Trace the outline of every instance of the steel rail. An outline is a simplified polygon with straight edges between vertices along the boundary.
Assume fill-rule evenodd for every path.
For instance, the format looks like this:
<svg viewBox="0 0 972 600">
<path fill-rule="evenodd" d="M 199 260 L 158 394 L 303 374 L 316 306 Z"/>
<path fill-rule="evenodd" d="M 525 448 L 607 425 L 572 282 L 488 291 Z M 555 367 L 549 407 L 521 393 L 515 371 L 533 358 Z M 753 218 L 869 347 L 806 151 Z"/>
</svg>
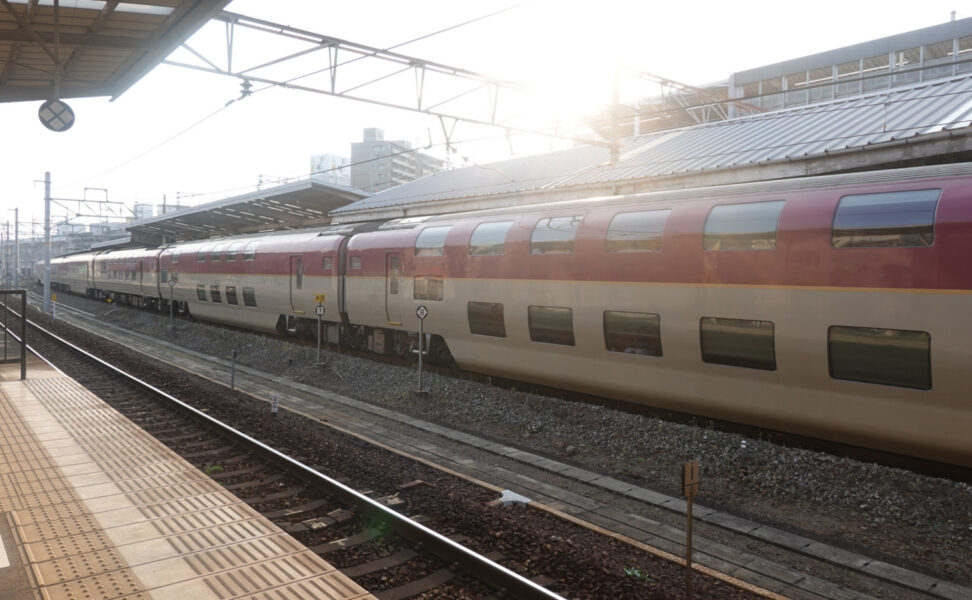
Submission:
<svg viewBox="0 0 972 600">
<path fill-rule="evenodd" d="M 415 542 L 420 543 L 445 560 L 457 563 L 482 580 L 497 588 L 505 590 L 515 598 L 526 600 L 567 600 L 560 596 L 516 573 L 391 509 L 328 476 L 229 426 L 148 383 L 143 381 L 47 330 L 32 321 L 26 322 L 36 330 L 140 387 L 150 391 L 228 437 L 234 438 L 285 465 L 316 486 L 365 514 L 386 523 L 400 535 Z M 40 358 L 44 357 L 28 344 L 28 349 Z"/>
</svg>

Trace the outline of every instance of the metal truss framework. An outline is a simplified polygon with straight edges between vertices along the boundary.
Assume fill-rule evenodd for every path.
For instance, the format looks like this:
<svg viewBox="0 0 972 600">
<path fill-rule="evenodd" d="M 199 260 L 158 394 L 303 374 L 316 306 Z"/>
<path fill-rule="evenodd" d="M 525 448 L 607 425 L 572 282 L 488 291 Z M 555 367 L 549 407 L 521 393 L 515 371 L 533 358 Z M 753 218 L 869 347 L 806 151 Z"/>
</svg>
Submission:
<svg viewBox="0 0 972 600">
<path fill-rule="evenodd" d="M 167 64 L 241 79 L 243 96 L 250 95 L 253 83 L 315 93 L 438 117 L 447 145 L 451 139 L 458 122 L 503 128 L 508 132 L 525 133 L 573 140 L 586 143 L 591 142 L 516 124 L 516 119 L 523 115 L 506 112 L 518 108 L 517 100 L 528 96 L 532 92 L 528 86 L 440 63 L 226 11 L 222 11 L 213 19 L 225 23 L 226 59 L 212 60 L 185 43 L 183 47 L 204 64 L 193 64 L 169 59 Z M 251 66 L 239 68 L 234 64 L 240 28 L 302 42 L 306 46 L 300 50 Z M 292 77 L 273 77 L 272 68 L 316 53 L 327 54 L 315 70 Z M 410 76 L 414 83 L 414 97 L 407 101 L 389 100 L 378 91 L 381 83 Z M 343 74 L 353 68 L 368 68 L 382 73 L 365 81 L 352 81 Z M 325 85 L 313 85 L 309 80 L 323 77 Z"/>
<path fill-rule="evenodd" d="M 255 83 L 315 93 L 424 114 L 438 118 L 446 144 L 450 144 L 458 122 L 497 127 L 507 130 L 507 136 L 514 132 L 533 134 L 610 147 L 619 130 L 595 126 L 590 127 L 602 140 L 598 142 L 555 133 L 555 127 L 545 130 L 518 125 L 516 119 L 524 115 L 503 112 L 517 106 L 518 100 L 532 93 L 529 86 L 393 51 L 369 46 L 227 11 L 221 11 L 214 19 L 225 23 L 226 60 L 212 60 L 186 44 L 182 46 L 202 63 L 195 64 L 169 59 L 167 64 L 241 79 L 243 97 L 252 93 L 251 86 Z M 700 124 L 728 119 L 728 105 L 736 105 L 746 113 L 763 112 L 757 107 L 721 96 L 716 93 L 645 72 L 625 68 L 624 74 L 659 85 L 663 93 L 651 103 L 660 111 L 681 113 L 683 117 L 676 120 L 680 124 Z M 240 28 L 296 41 L 304 45 L 300 50 L 245 68 L 237 68 L 234 64 Z M 317 53 L 327 53 L 316 69 L 293 77 L 274 77 L 273 68 Z M 384 82 L 409 76 L 414 82 L 414 96 L 407 101 L 396 101 L 376 91 Z M 380 75 L 361 81 L 354 81 L 344 75 L 348 70 L 364 66 L 382 71 Z M 310 83 L 311 78 L 323 79 L 323 85 Z"/>
</svg>

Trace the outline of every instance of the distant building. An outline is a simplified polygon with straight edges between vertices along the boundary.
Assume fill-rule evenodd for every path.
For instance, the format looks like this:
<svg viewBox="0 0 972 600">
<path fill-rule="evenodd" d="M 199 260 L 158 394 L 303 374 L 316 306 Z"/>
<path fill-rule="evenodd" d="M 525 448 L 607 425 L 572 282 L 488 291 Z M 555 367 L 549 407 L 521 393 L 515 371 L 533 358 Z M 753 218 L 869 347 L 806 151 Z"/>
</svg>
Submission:
<svg viewBox="0 0 972 600">
<path fill-rule="evenodd" d="M 375 128 L 366 128 L 363 133 L 363 142 L 351 143 L 351 186 L 364 191 L 372 192 L 396 186 L 444 169 L 445 165 L 444 161 L 412 149 L 410 142 L 399 140 L 395 141 L 385 140 L 383 130 Z"/>
<path fill-rule="evenodd" d="M 152 205 L 143 203 L 141 204 L 135 204 L 133 210 L 134 220 L 140 220 L 150 218 L 154 216 L 154 209 Z"/>
<path fill-rule="evenodd" d="M 156 214 L 161 215 L 173 212 L 180 210 L 185 207 L 177 202 L 175 203 L 166 203 L 157 205 L 158 210 Z"/>
<path fill-rule="evenodd" d="M 86 230 L 87 226 L 83 224 L 71 223 L 60 223 L 55 228 L 55 235 L 60 235 L 64 236 L 82 233 Z"/>
<path fill-rule="evenodd" d="M 343 186 L 347 187 L 351 187 L 351 171 L 349 158 L 331 154 L 316 155 L 311 157 L 310 170 L 310 174 L 320 181 L 330 184 Z"/>
<path fill-rule="evenodd" d="M 101 222 L 99 223 L 93 223 L 88 225 L 88 231 L 96 236 L 101 236 L 124 235 L 126 224 L 117 222 Z"/>
<path fill-rule="evenodd" d="M 872 92 L 893 89 L 941 79 L 966 76 L 972 73 L 972 18 L 953 20 L 953 21 L 752 69 L 732 74 L 728 85 L 729 99 L 744 101 L 763 110 L 772 110 L 858 96 Z M 731 109 L 730 117 L 739 113 Z"/>
</svg>

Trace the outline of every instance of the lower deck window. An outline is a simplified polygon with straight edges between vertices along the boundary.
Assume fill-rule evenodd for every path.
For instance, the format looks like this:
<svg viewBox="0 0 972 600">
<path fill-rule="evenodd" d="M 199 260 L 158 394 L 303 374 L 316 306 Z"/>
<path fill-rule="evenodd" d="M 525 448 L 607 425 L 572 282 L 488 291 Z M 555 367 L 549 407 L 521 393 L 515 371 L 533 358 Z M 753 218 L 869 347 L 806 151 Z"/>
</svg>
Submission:
<svg viewBox="0 0 972 600">
<path fill-rule="evenodd" d="M 414 277 L 413 297 L 417 300 L 424 300 L 439 301 L 443 300 L 443 279 L 439 277 L 419 276 Z"/>
<path fill-rule="evenodd" d="M 700 322 L 700 331 L 702 358 L 704 362 L 764 370 L 776 370 L 774 335 L 774 323 L 770 321 L 703 317 Z"/>
<path fill-rule="evenodd" d="M 215 303 L 221 303 L 221 293 L 219 285 L 211 285 L 210 290 L 212 301 Z"/>
<path fill-rule="evenodd" d="M 242 287 L 243 297 L 245 306 L 252 307 L 256 307 L 257 303 L 255 293 L 255 289 L 251 287 Z"/>
<path fill-rule="evenodd" d="M 196 288 L 197 294 L 197 298 L 201 301 L 206 301 L 207 299 L 205 285 L 201 284 L 197 284 Z"/>
<path fill-rule="evenodd" d="M 560 307 L 534 306 L 528 306 L 528 318 L 531 341 L 571 346 L 575 345 L 572 323 L 572 309 Z"/>
<path fill-rule="evenodd" d="M 226 286 L 226 291 L 225 289 L 227 303 L 233 305 L 238 305 L 238 300 L 236 288 L 235 286 Z"/>
<path fill-rule="evenodd" d="M 505 338 L 506 334 L 504 318 L 504 309 L 503 304 L 499 303 L 477 302 L 470 301 L 468 304 L 468 320 L 470 333 L 480 335 Z"/>
<path fill-rule="evenodd" d="M 930 334 L 923 331 L 837 326 L 831 326 L 828 331 L 828 356 L 830 373 L 833 378 L 847 380 L 927 390 L 931 388 Z"/>
<path fill-rule="evenodd" d="M 605 344 L 608 351 L 654 356 L 662 356 L 660 333 L 660 318 L 658 314 L 649 313 L 614 311 L 604 311 L 603 320 Z"/>
</svg>

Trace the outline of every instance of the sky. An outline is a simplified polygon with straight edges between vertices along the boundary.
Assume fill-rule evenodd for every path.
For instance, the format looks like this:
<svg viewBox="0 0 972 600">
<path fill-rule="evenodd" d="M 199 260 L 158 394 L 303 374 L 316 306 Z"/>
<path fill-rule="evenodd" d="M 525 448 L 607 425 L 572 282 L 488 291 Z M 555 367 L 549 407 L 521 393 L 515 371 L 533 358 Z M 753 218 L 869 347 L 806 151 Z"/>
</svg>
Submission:
<svg viewBox="0 0 972 600">
<path fill-rule="evenodd" d="M 554 117 L 563 128 L 573 117 L 610 103 L 614 67 L 618 64 L 693 85 L 728 79 L 730 73 L 946 22 L 954 9 L 958 18 L 972 17 L 972 2 L 929 0 L 905 3 L 869 0 L 797 2 L 782 0 L 659 2 L 648 0 L 359 0 L 234 0 L 226 10 L 431 61 L 530 86 L 531 94 L 500 98 L 500 114 L 521 114 L 514 123 L 546 131 Z M 350 156 L 350 143 L 361 140 L 363 128 L 382 128 L 386 139 L 405 140 L 455 164 L 478 164 L 560 148 L 566 142 L 459 123 L 452 132 L 452 146 L 447 153 L 441 122 L 426 115 L 312 93 L 253 84 L 253 95 L 240 99 L 240 80 L 176 66 L 160 65 L 113 102 L 106 98 L 67 100 L 76 114 L 76 124 L 64 133 L 49 132 L 36 118 L 40 102 L 0 103 L 0 224 L 14 219 L 13 207 L 19 208 L 23 238 L 43 219 L 44 173 L 51 172 L 54 221 L 90 222 L 97 219 L 76 216 L 78 199 L 133 203 L 192 205 L 254 191 L 257 184 L 308 176 L 311 155 L 327 153 Z M 234 66 L 253 66 L 305 47 L 261 34 L 236 32 Z M 225 61 L 225 27 L 212 22 L 187 43 L 214 62 Z M 407 74 L 366 89 L 374 98 L 403 103 L 414 101 L 414 80 Z M 383 73 L 363 62 L 338 69 L 338 84 L 353 85 Z M 279 67 L 275 74 L 298 75 L 327 66 L 319 53 Z M 631 78 L 621 79 L 622 101 L 654 95 L 658 88 Z M 486 115 L 489 107 L 483 92 L 448 108 Z M 426 102 L 450 97 L 453 84 L 428 80 Z M 92 203 L 81 212 L 117 216 L 131 213 L 117 205 L 99 208 Z M 199 65 L 199 60 L 180 48 L 169 59 Z M 61 11 L 71 8 L 72 0 L 61 0 Z"/>
</svg>

